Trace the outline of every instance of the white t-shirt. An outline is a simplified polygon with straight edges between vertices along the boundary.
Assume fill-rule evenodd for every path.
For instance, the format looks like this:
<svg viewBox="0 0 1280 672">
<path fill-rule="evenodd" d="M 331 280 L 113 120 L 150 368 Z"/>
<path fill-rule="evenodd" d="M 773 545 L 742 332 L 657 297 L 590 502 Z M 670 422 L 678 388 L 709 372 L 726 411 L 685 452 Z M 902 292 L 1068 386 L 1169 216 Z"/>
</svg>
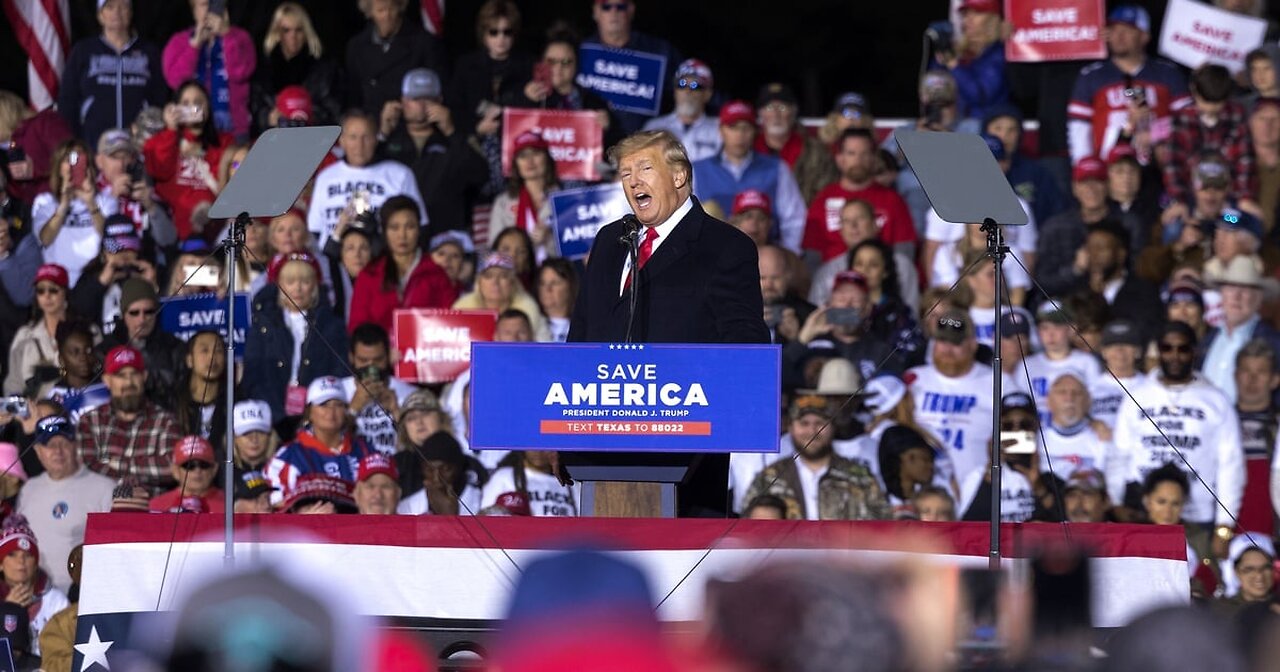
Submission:
<svg viewBox="0 0 1280 672">
<path fill-rule="evenodd" d="M 1110 442 L 1103 441 L 1085 420 L 1083 426 L 1064 431 L 1047 422 L 1042 425 L 1044 448 L 1045 453 L 1041 454 L 1041 472 L 1051 472 L 1065 481 L 1075 472 L 1082 469 L 1093 469 L 1105 474 L 1107 470 L 1107 461 L 1114 448 Z"/>
<path fill-rule="evenodd" d="M 396 513 L 402 515 L 422 515 L 431 513 L 425 489 L 422 489 L 402 499 L 397 506 Z M 459 497 L 459 514 L 464 516 L 477 514 L 480 510 L 481 493 L 477 488 L 471 485 L 466 485 Z"/>
<path fill-rule="evenodd" d="M 1035 501 L 1032 486 L 1025 476 L 1006 465 L 1001 471 L 1001 522 L 1024 522 L 1030 520 L 1035 511 Z M 974 502 L 979 489 L 983 483 L 986 469 L 972 472 L 961 484 L 961 495 L 958 501 L 957 516 L 961 518 Z"/>
<path fill-rule="evenodd" d="M 371 401 L 355 415 L 357 435 L 364 439 L 373 448 L 388 455 L 394 454 L 397 449 L 397 435 L 396 426 L 392 418 L 388 417 L 377 403 Z M 392 376 L 386 383 L 395 395 L 398 403 L 403 404 L 407 396 L 417 390 L 414 386 Z M 357 390 L 355 378 L 351 376 L 342 379 L 342 385 L 348 404 L 353 399 Z"/>
<path fill-rule="evenodd" d="M 578 513 L 577 498 L 573 488 L 562 486 L 554 476 L 531 469 L 525 469 L 526 482 L 531 512 L 535 516 L 577 517 Z M 493 472 L 482 491 L 480 509 L 486 508 L 494 505 L 501 494 L 516 491 L 514 473 L 511 467 L 503 467 Z"/>
<path fill-rule="evenodd" d="M 1065 358 L 1058 360 L 1051 360 L 1045 352 L 1033 354 L 1025 358 L 1026 375 L 1029 374 L 1031 381 L 1031 389 L 1030 393 L 1037 403 L 1041 423 L 1047 423 L 1049 417 L 1048 400 L 1049 388 L 1058 377 L 1065 373 L 1072 373 L 1080 378 L 1086 390 L 1102 375 L 1101 363 L 1092 354 L 1073 349 Z"/>
<path fill-rule="evenodd" d="M 1126 482 L 1141 482 L 1147 474 L 1167 463 L 1173 463 L 1188 473 L 1191 491 L 1183 510 L 1183 519 L 1189 522 L 1234 525 L 1233 518 L 1239 512 L 1245 481 L 1244 457 L 1237 412 L 1222 392 L 1199 376 L 1187 384 L 1172 386 L 1163 385 L 1158 374 L 1150 377 L 1134 392 L 1134 397 L 1146 411 L 1145 416 L 1138 405 L 1127 399 L 1122 402 L 1115 426 L 1115 458 L 1108 460 L 1108 489 L 1113 501 L 1121 501 Z M 1226 507 L 1225 511 L 1217 505 L 1213 496 L 1187 468 L 1184 457 Z M 1151 422 L 1159 424 L 1163 434 Z"/>
<path fill-rule="evenodd" d="M 934 257 L 932 268 L 928 269 L 930 276 L 930 286 L 950 287 L 959 277 L 964 268 L 964 260 L 957 247 L 967 232 L 967 226 L 945 222 L 939 217 L 934 209 L 930 207 L 926 216 L 925 238 L 940 245 Z M 1038 237 L 1034 216 L 1027 201 L 1018 199 L 1028 217 L 1028 224 L 1024 226 L 1003 226 L 1002 231 L 1005 242 L 1012 255 L 1022 259 L 1035 254 Z M 1030 279 L 1017 261 L 1007 260 L 1002 266 L 1008 288 L 1030 288 Z"/>
<path fill-rule="evenodd" d="M 95 227 L 88 207 L 78 198 L 72 198 L 69 214 L 51 245 L 42 248 L 44 262 L 59 264 L 68 271 L 70 286 L 74 287 L 84 267 L 100 254 L 102 236 Z M 32 202 L 31 217 L 34 233 L 38 235 L 53 217 L 58 207 L 58 200 L 51 192 L 42 192 Z M 104 218 L 117 212 L 118 204 L 117 199 L 105 197 L 100 192 L 95 199 Z"/>
<path fill-rule="evenodd" d="M 339 161 L 322 170 L 316 177 L 311 199 L 308 209 L 307 222 L 309 231 L 319 236 L 319 247 L 323 247 L 337 223 L 340 215 L 354 194 L 362 191 L 367 193 L 369 204 L 375 212 L 389 198 L 396 195 L 406 195 L 418 204 L 421 218 L 420 225 L 426 227 L 428 220 L 413 172 L 407 167 L 395 161 L 383 161 L 359 168 L 351 166 L 344 161 Z"/>
<path fill-rule="evenodd" d="M 1125 388 L 1132 393 L 1145 382 L 1146 376 L 1140 372 L 1132 377 L 1118 380 L 1107 373 L 1103 371 L 1090 386 L 1089 390 L 1091 401 L 1090 416 L 1114 429 L 1117 414 L 1122 402 L 1128 399 Z"/>
<path fill-rule="evenodd" d="M 917 422 L 932 433 L 943 445 L 943 449 L 953 466 L 958 482 L 963 483 L 970 473 L 984 471 L 988 462 L 988 444 L 991 437 L 993 408 L 991 395 L 992 373 L 991 367 L 975 362 L 968 373 L 953 379 L 945 376 L 931 366 L 917 366 L 906 375 L 915 404 L 915 417 Z M 1002 384 L 1008 389 L 1013 389 L 1008 377 L 1003 375 Z"/>
<path fill-rule="evenodd" d="M 54 481 L 46 473 L 31 478 L 19 491 L 16 512 L 26 517 L 40 545 L 40 566 L 60 590 L 70 589 L 71 581 L 67 568 L 67 557 L 72 549 L 83 542 L 88 514 L 111 511 L 114 480 L 81 466 L 78 472 L 60 481 Z"/>
</svg>

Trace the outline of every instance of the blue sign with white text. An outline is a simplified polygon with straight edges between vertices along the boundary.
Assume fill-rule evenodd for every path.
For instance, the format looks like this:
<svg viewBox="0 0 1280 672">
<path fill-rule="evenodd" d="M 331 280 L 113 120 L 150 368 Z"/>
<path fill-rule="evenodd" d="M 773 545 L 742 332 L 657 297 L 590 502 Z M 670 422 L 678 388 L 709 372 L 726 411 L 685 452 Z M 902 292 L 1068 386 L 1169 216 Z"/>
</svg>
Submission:
<svg viewBox="0 0 1280 672">
<path fill-rule="evenodd" d="M 160 313 L 160 329 L 185 341 L 200 331 L 216 331 L 226 338 L 227 334 L 227 301 L 213 293 L 202 293 L 193 295 L 165 298 Z M 246 330 L 250 322 L 248 293 L 236 293 L 235 298 L 235 354 L 237 358 L 243 357 Z"/>
<path fill-rule="evenodd" d="M 596 93 L 609 102 L 613 108 L 624 111 L 656 116 L 660 108 L 665 80 L 666 56 L 642 52 L 609 48 L 597 43 L 584 43 L 579 48 L 580 67 L 576 82 L 580 86 Z"/>
<path fill-rule="evenodd" d="M 588 254 L 598 231 L 607 224 L 632 212 L 619 183 L 610 183 L 576 189 L 555 192 L 551 195 L 552 223 L 561 256 L 573 260 L 585 258 Z"/>
<path fill-rule="evenodd" d="M 473 449 L 527 450 L 679 452 L 777 452 L 780 434 L 781 349 L 776 345 L 685 344 L 598 344 L 472 343 L 470 442 Z"/>
</svg>

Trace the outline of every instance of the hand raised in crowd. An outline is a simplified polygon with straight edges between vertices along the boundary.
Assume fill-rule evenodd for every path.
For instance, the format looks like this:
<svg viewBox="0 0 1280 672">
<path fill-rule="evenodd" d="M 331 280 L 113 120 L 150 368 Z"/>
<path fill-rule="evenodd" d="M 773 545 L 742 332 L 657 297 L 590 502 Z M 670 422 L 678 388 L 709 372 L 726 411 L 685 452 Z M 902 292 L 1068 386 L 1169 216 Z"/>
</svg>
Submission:
<svg viewBox="0 0 1280 672">
<path fill-rule="evenodd" d="M 828 331 L 831 327 L 826 318 L 826 313 L 829 306 L 822 306 L 811 313 L 800 330 L 796 340 L 801 343 L 807 344 L 819 335 Z"/>
<path fill-rule="evenodd" d="M 10 589 L 5 601 L 14 604 L 25 607 L 31 604 L 34 600 L 33 587 L 29 584 L 24 583 Z"/>
<path fill-rule="evenodd" d="M 550 95 L 551 89 L 546 84 L 535 79 L 530 81 L 525 87 L 524 92 L 525 97 L 534 102 L 542 102 Z"/>
<path fill-rule="evenodd" d="M 121 198 L 131 198 L 135 186 L 128 172 L 122 172 L 110 181 L 111 192 L 114 197 Z"/>
<path fill-rule="evenodd" d="M 499 132 L 501 128 L 502 107 L 495 105 L 490 105 L 476 126 L 476 134 L 482 136 L 488 136 L 493 135 Z"/>
<path fill-rule="evenodd" d="M 202 22 L 195 27 L 190 43 L 193 47 L 199 47 L 211 41 L 221 32 L 223 25 L 223 16 L 211 13 L 206 13 Z"/>
<path fill-rule="evenodd" d="M 144 209 L 151 209 L 154 205 L 154 192 L 152 187 L 144 179 L 130 182 L 128 194 L 130 199 L 142 205 Z"/>
<path fill-rule="evenodd" d="M 434 124 L 445 135 L 451 135 L 455 128 L 453 124 L 449 108 L 439 103 L 432 101 L 426 102 L 427 114 L 427 122 Z"/>
<path fill-rule="evenodd" d="M 167 129 L 176 131 L 181 124 L 180 106 L 174 103 L 169 103 L 164 106 L 162 113 L 162 118 Z"/>
<path fill-rule="evenodd" d="M 775 328 L 778 335 L 782 338 L 789 341 L 796 341 L 800 331 L 800 325 L 796 311 L 791 306 L 775 306 L 773 309 L 780 312 L 777 324 Z M 768 306 L 765 311 L 769 311 Z"/>
<path fill-rule="evenodd" d="M 403 113 L 403 104 L 398 100 L 389 100 L 384 104 L 379 117 L 379 133 L 383 136 L 387 136 L 392 133 L 402 117 Z"/>
</svg>

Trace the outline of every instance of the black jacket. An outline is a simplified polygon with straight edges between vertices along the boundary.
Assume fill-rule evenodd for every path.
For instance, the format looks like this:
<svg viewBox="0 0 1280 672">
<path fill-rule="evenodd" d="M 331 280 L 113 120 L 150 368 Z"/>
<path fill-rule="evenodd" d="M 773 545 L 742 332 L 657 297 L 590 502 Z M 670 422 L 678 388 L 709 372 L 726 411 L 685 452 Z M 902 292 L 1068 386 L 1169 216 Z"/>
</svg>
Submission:
<svg viewBox="0 0 1280 672">
<path fill-rule="evenodd" d="M 763 319 L 763 303 L 759 282 L 758 258 L 754 243 L 739 230 L 705 213 L 695 198 L 692 209 L 675 227 L 639 273 L 637 304 L 632 341 L 647 343 L 768 343 L 771 337 Z M 618 242 L 625 230 L 621 221 L 608 224 L 597 234 L 583 278 L 567 341 L 625 343 L 631 290 L 618 294 L 628 248 Z"/>
<path fill-rule="evenodd" d="M 336 124 L 341 116 L 341 84 L 336 64 L 328 60 L 317 60 L 304 50 L 292 60 L 284 60 L 278 45 L 273 52 L 259 60 L 251 84 L 250 102 L 254 135 L 272 128 L 268 117 L 275 108 L 276 95 L 286 86 L 299 85 L 306 89 L 311 98 L 313 111 L 309 124 L 315 126 Z"/>
<path fill-rule="evenodd" d="M 278 421 L 284 417 L 284 401 L 288 386 L 294 345 L 293 337 L 278 303 L 279 289 L 270 283 L 252 298 L 252 328 L 247 336 L 244 361 L 244 376 L 240 384 L 245 398 L 265 401 L 271 406 L 272 417 Z M 314 319 L 303 343 L 297 383 L 304 387 L 317 377 L 328 375 L 342 377 L 350 375 L 347 359 L 348 349 L 345 326 L 334 314 L 322 292 L 317 306 L 307 317 Z"/>
<path fill-rule="evenodd" d="M 429 223 L 422 241 L 424 247 L 435 234 L 451 230 L 471 231 L 470 206 L 476 192 L 488 179 L 488 166 L 483 155 L 469 143 L 466 135 L 458 127 L 448 138 L 437 132 L 433 134 L 419 151 L 404 124 L 400 123 L 381 146 L 383 157 L 407 165 L 413 171 L 428 214 Z"/>
<path fill-rule="evenodd" d="M 371 22 L 349 41 L 346 49 L 347 97 L 348 107 L 358 107 L 375 116 L 379 115 L 385 102 L 400 99 L 403 76 L 410 70 L 421 67 L 430 68 L 438 74 L 442 82 L 446 81 L 446 58 L 442 43 L 413 20 L 406 18 L 401 28 L 390 40 L 386 49 L 374 41 L 375 28 Z"/>
<path fill-rule="evenodd" d="M 163 107 L 168 98 L 168 88 L 163 77 L 160 48 L 147 40 L 136 38 L 119 54 L 99 35 L 81 40 L 73 46 L 64 69 L 58 96 L 58 110 L 77 136 L 85 140 L 90 148 L 96 148 L 98 138 L 102 132 L 114 128 L 128 129 L 140 110 L 145 106 Z"/>
<path fill-rule="evenodd" d="M 145 388 L 147 398 L 169 411 L 173 408 L 173 393 L 177 380 L 183 369 L 187 344 L 159 328 L 159 317 L 157 317 L 157 326 L 141 348 L 147 373 Z M 103 356 L 116 346 L 129 344 L 127 329 L 123 320 L 119 320 L 115 329 L 105 337 L 97 348 Z"/>
<path fill-rule="evenodd" d="M 490 58 L 485 50 L 481 49 L 462 55 L 456 63 L 449 93 L 445 100 L 451 109 L 455 126 L 466 135 L 472 133 L 479 118 L 477 112 L 481 102 L 486 101 L 497 103 L 505 98 L 518 95 L 531 78 L 534 60 L 527 54 L 519 52 L 513 53 L 504 61 L 496 61 Z"/>
</svg>

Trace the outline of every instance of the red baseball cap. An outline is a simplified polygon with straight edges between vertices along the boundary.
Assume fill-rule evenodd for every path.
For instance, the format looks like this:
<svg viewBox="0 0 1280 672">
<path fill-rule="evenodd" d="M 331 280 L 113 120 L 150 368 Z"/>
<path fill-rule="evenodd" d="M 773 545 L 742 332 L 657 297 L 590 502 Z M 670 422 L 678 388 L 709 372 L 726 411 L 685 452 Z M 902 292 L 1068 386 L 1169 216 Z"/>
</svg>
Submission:
<svg viewBox="0 0 1280 672">
<path fill-rule="evenodd" d="M 1072 177 L 1073 181 L 1100 180 L 1104 181 L 1108 178 L 1107 167 L 1102 160 L 1095 156 L 1089 156 L 1082 159 L 1076 163 L 1073 169 Z"/>
<path fill-rule="evenodd" d="M 517 491 L 511 491 L 500 494 L 496 499 L 495 504 L 505 509 L 513 516 L 530 516 L 532 515 L 528 497 L 522 493 Z"/>
<path fill-rule="evenodd" d="M 181 465 L 194 460 L 202 461 L 213 464 L 216 460 L 213 446 L 204 438 L 194 435 L 182 437 L 175 445 L 172 459 L 175 465 Z"/>
<path fill-rule="evenodd" d="M 267 276 L 270 283 L 275 284 L 278 278 L 279 273 L 285 264 L 294 261 L 301 261 L 307 263 L 313 267 L 316 273 L 317 282 L 322 277 L 319 263 L 313 255 L 305 251 L 300 251 L 284 254 L 278 254 L 274 256 L 268 266 Z"/>
<path fill-rule="evenodd" d="M 1138 162 L 1138 156 L 1136 151 L 1130 144 L 1116 144 L 1108 154 L 1106 160 L 1108 168 L 1123 160 L 1130 160 L 1136 163 Z"/>
<path fill-rule="evenodd" d="M 839 272 L 835 277 L 833 283 L 833 290 L 843 284 L 852 284 L 861 288 L 864 292 L 868 291 L 869 286 L 866 278 L 862 273 L 852 270 Z"/>
<path fill-rule="evenodd" d="M 754 125 L 756 120 L 756 114 L 754 109 L 748 102 L 741 100 L 732 100 L 725 104 L 721 109 L 719 115 L 719 121 L 722 126 L 726 126 L 745 121 Z"/>
<path fill-rule="evenodd" d="M 758 209 L 763 211 L 767 215 L 772 215 L 771 202 L 767 194 L 754 189 L 748 189 L 741 192 L 735 197 L 732 208 L 731 215 L 737 215 L 751 209 Z"/>
<path fill-rule="evenodd" d="M 65 289 L 69 287 L 69 278 L 67 270 L 63 266 L 52 263 L 46 263 L 39 267 L 34 278 L 33 285 L 37 284 L 42 281 L 46 281 L 51 282 Z"/>
<path fill-rule="evenodd" d="M 276 108 L 281 118 L 295 121 L 310 122 L 313 114 L 313 103 L 311 97 L 305 88 L 299 85 L 290 85 L 281 89 L 276 98 Z"/>
<path fill-rule="evenodd" d="M 383 474 L 387 476 L 393 481 L 398 481 L 398 472 L 393 461 L 385 454 L 378 452 L 373 452 L 363 458 L 359 464 L 357 478 L 357 482 L 362 482 L 377 474 Z"/>
<path fill-rule="evenodd" d="M 145 371 L 145 362 L 141 352 L 129 345 L 121 345 L 114 348 L 108 352 L 105 360 L 104 373 L 112 376 L 125 368 L 131 367 L 139 371 Z"/>
<path fill-rule="evenodd" d="M 513 143 L 512 156 L 517 155 L 525 149 L 532 148 L 544 150 L 548 150 L 549 146 L 545 139 L 538 133 L 533 131 L 525 131 L 517 136 Z"/>
<path fill-rule="evenodd" d="M 963 0 L 957 9 L 959 11 L 974 11 L 1001 14 L 1001 9 L 999 0 Z"/>
</svg>

